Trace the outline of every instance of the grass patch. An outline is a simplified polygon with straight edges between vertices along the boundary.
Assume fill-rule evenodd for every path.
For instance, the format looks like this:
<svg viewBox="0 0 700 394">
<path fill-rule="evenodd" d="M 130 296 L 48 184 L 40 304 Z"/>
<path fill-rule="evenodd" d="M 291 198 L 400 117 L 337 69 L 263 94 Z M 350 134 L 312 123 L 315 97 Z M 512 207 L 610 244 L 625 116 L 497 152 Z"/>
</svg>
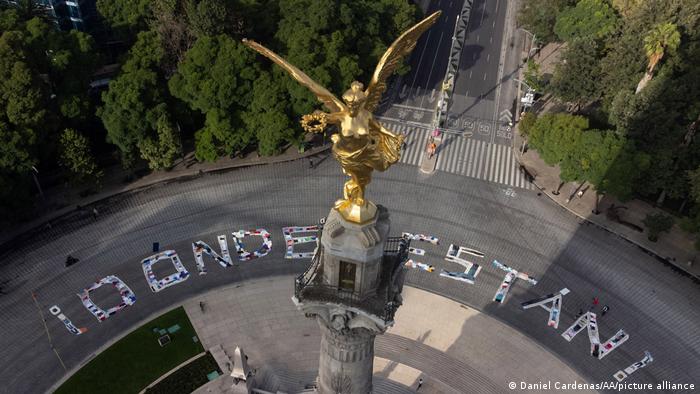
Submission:
<svg viewBox="0 0 700 394">
<path fill-rule="evenodd" d="M 216 371 L 221 375 L 221 371 L 212 355 L 208 353 L 184 366 L 153 387 L 146 391 L 147 394 L 188 394 L 200 387 L 208 382 L 207 374 Z"/>
<path fill-rule="evenodd" d="M 64 383 L 55 393 L 59 394 L 88 393 L 137 393 L 161 376 L 186 360 L 204 351 L 200 342 L 195 343 L 192 339 L 196 334 L 183 308 L 179 307 L 145 324 L 132 332 L 97 356 Z M 169 334 L 172 342 L 162 348 L 157 341 L 160 334 L 153 332 L 153 328 L 166 329 L 175 325 L 182 327 L 176 332 Z"/>
</svg>

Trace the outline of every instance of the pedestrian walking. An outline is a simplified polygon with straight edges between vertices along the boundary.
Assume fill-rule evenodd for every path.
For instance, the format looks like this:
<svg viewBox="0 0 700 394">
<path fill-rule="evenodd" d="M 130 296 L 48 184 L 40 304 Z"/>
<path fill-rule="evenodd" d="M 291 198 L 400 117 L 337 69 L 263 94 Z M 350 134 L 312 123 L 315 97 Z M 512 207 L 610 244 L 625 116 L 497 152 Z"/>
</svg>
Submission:
<svg viewBox="0 0 700 394">
<path fill-rule="evenodd" d="M 98 210 L 95 208 L 93 208 L 92 213 L 94 219 L 96 220 L 98 216 Z"/>
<path fill-rule="evenodd" d="M 312 169 L 314 168 L 313 159 L 311 158 L 309 158 L 309 168 Z"/>
<path fill-rule="evenodd" d="M 429 146 L 428 154 L 428 158 L 430 159 L 435 155 L 436 151 L 436 147 L 437 147 L 435 143 L 433 141 Z"/>
<path fill-rule="evenodd" d="M 598 297 L 593 297 L 593 301 L 592 302 L 594 307 L 598 305 L 599 304 L 599 300 Z"/>
<path fill-rule="evenodd" d="M 584 309 L 580 308 L 576 317 L 578 318 L 579 317 L 583 315 L 583 310 Z"/>
<path fill-rule="evenodd" d="M 609 306 L 605 305 L 605 307 L 604 305 L 601 311 L 601 316 L 604 316 L 609 310 L 610 309 Z"/>
<path fill-rule="evenodd" d="M 420 387 L 421 389 L 423 383 L 423 379 L 421 378 L 419 378 L 418 387 L 417 385 L 416 391 L 420 390 Z"/>
</svg>

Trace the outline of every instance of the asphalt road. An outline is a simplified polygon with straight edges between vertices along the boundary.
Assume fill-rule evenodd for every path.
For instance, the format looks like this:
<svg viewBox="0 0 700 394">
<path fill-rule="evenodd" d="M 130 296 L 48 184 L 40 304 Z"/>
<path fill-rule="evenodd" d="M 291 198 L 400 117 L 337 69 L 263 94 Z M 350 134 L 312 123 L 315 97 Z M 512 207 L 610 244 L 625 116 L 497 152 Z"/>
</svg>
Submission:
<svg viewBox="0 0 700 394">
<path fill-rule="evenodd" d="M 516 4 L 505 0 L 473 0 L 454 87 L 449 103 L 444 128 L 453 133 L 468 133 L 472 138 L 493 144 L 511 146 L 512 134 L 507 126 L 514 116 L 516 95 L 516 86 L 514 80 L 517 76 L 522 48 L 522 41 L 515 25 Z M 411 72 L 407 75 L 394 80 L 380 109 L 380 114 L 386 119 L 426 126 L 430 125 L 433 119 L 442 82 L 445 76 L 456 19 L 460 14 L 464 0 L 434 0 L 429 3 L 427 14 L 441 8 L 443 14 L 437 23 L 422 36 L 410 58 Z"/>
<path fill-rule="evenodd" d="M 507 5 L 506 0 L 474 0 L 472 5 L 471 16 L 467 27 L 468 31 L 460 59 L 459 74 L 455 84 L 454 93 L 471 97 L 479 97 L 495 101 L 495 88 L 497 84 L 497 76 L 502 40 L 504 33 L 505 18 Z"/>
<path fill-rule="evenodd" d="M 335 160 L 324 160 L 312 171 L 306 161 L 249 168 L 158 187 L 103 203 L 98 220 L 87 217 L 68 220 L 3 253 L 0 280 L 4 294 L 0 295 L 0 350 L 0 379 L 3 393 L 44 392 L 65 373 L 48 343 L 44 325 L 30 294 L 35 293 L 56 351 L 71 370 L 104 345 L 154 314 L 212 288 L 255 277 L 301 272 L 308 262 L 283 259 L 282 226 L 315 224 L 340 195 L 343 179 Z M 531 191 L 504 192 L 502 187 L 475 179 L 439 172 L 430 177 L 420 176 L 413 166 L 397 165 L 374 179 L 367 197 L 390 208 L 393 235 L 405 231 L 439 236 L 441 245 L 416 244 L 428 253 L 419 259 L 440 269 L 459 270 L 459 266 L 442 260 L 450 243 L 477 248 L 487 254 L 474 286 L 417 270 L 408 271 L 408 283 L 463 302 L 515 327 L 552 352 L 592 381 L 612 381 L 612 374 L 641 359 L 645 350 L 651 351 L 656 361 L 629 377 L 628 382 L 659 382 L 663 380 L 697 384 L 700 367 L 700 314 L 697 307 L 700 292 L 696 284 L 678 276 L 635 247 L 599 229 L 581 224 L 555 204 Z M 268 229 L 274 238 L 271 255 L 226 270 L 210 264 L 208 276 L 197 276 L 191 252 L 191 242 L 202 239 L 216 246 L 216 235 L 255 227 Z M 587 308 L 595 295 L 612 309 L 599 323 L 602 341 L 622 327 L 632 338 L 601 361 L 591 358 L 585 332 L 569 343 L 560 337 L 579 308 Z M 116 273 L 137 295 L 137 303 L 100 323 L 84 309 L 76 293 L 98 279 Z M 154 293 L 150 292 L 139 262 L 150 255 L 152 241 L 178 251 L 187 269 L 193 274 L 185 283 Z M 519 303 L 565 287 L 573 292 L 565 297 L 559 330 L 546 327 L 547 312 L 540 310 L 521 311 Z M 534 288 L 518 281 L 502 306 L 491 301 L 504 275 L 489 265 L 493 258 L 540 279 Z M 57 304 L 76 325 L 90 329 L 81 336 L 71 335 L 47 309 Z M 98 303 L 117 298 L 104 287 L 94 295 Z M 63 264 L 68 253 L 82 260 L 66 270 Z"/>
<path fill-rule="evenodd" d="M 439 91 L 446 72 L 456 19 L 462 8 L 463 0 L 433 0 L 430 4 L 428 10 L 425 14 L 429 15 L 438 10 L 442 10 L 442 14 L 439 20 L 420 39 L 411 55 L 410 63 L 412 71 L 403 78 L 403 84 L 401 88 L 402 94 L 407 94 L 406 99 L 402 103 L 423 108 L 434 108 L 435 105 L 430 103 L 426 98 L 434 90 Z"/>
</svg>

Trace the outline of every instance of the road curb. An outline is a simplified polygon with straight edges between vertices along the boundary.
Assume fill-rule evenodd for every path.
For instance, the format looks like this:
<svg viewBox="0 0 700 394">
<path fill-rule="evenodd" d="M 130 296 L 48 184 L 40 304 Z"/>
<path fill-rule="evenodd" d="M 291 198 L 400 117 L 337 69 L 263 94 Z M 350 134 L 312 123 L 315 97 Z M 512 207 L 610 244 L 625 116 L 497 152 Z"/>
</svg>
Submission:
<svg viewBox="0 0 700 394">
<path fill-rule="evenodd" d="M 131 193 L 135 193 L 160 184 L 165 184 L 173 181 L 193 179 L 205 174 L 214 174 L 236 169 L 264 165 L 284 163 L 306 158 L 325 152 L 331 149 L 332 145 L 324 145 L 317 149 L 312 149 L 292 158 L 288 158 L 274 159 L 280 156 L 276 156 L 268 160 L 257 162 L 233 163 L 229 165 L 221 167 L 214 167 L 195 170 L 178 172 L 178 174 L 171 177 L 157 179 L 135 187 L 119 190 L 91 199 L 90 198 L 78 205 L 71 205 L 55 211 L 33 222 L 27 224 L 16 233 L 5 236 L 0 236 L 0 248 L 11 242 L 21 237 L 31 233 L 39 231 L 45 227 L 53 221 L 59 220 L 79 211 L 79 207 L 90 207 L 110 199 Z"/>
<path fill-rule="evenodd" d="M 592 224 L 599 228 L 604 230 L 611 234 L 615 235 L 624 240 L 636 246 L 644 251 L 644 252 L 657 258 L 681 271 L 697 283 L 700 283 L 700 276 L 694 274 L 684 269 L 683 266 L 677 264 L 673 261 L 667 258 L 662 256 L 655 251 L 620 233 L 619 233 L 605 225 L 591 220 L 568 207 L 560 203 L 544 190 L 547 190 L 538 184 L 534 179 L 532 183 L 537 187 L 540 192 L 546 196 L 552 201 L 572 214 L 588 223 Z M 514 156 L 519 166 L 526 168 L 524 164 L 521 161 L 519 156 L 514 153 Z"/>
</svg>

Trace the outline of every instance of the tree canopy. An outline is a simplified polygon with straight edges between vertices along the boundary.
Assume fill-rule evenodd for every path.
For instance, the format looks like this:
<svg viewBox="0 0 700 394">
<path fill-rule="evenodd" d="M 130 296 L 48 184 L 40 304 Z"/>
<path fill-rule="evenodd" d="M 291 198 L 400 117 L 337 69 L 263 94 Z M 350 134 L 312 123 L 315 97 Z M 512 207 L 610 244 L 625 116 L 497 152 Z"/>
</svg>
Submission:
<svg viewBox="0 0 700 394">
<path fill-rule="evenodd" d="M 561 40 L 568 42 L 583 38 L 588 39 L 602 39 L 615 31 L 617 22 L 617 16 L 614 10 L 609 4 L 607 0 L 579 0 L 574 7 L 568 7 L 558 14 L 554 27 L 554 31 Z"/>
<path fill-rule="evenodd" d="M 568 6 L 577 4 L 575 0 L 527 0 L 522 6 L 518 15 L 518 24 L 528 30 L 535 35 L 537 40 L 545 44 L 557 40 L 557 35 L 554 30 L 558 15 Z"/>
</svg>

